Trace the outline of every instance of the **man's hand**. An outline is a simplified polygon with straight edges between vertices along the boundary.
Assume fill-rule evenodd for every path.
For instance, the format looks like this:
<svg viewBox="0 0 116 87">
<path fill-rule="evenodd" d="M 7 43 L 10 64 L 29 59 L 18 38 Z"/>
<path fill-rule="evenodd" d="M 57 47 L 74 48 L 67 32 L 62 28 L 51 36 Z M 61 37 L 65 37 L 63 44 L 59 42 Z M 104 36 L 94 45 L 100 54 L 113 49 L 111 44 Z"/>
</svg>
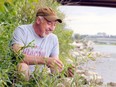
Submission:
<svg viewBox="0 0 116 87">
<path fill-rule="evenodd" d="M 70 77 L 73 77 L 74 76 L 74 72 L 75 68 L 73 65 L 70 67 L 68 67 L 68 75 L 66 76 Z"/>
<path fill-rule="evenodd" d="M 49 57 L 51 58 L 46 58 L 46 64 L 49 68 L 50 66 L 50 68 L 53 73 L 56 72 L 61 72 L 63 70 L 63 66 L 64 66 L 62 62 L 62 61 L 57 58 L 53 58 Z"/>
<path fill-rule="evenodd" d="M 76 66 L 72 65 L 71 66 L 67 68 L 67 70 L 65 74 L 66 77 L 73 77 L 74 75 L 75 67 Z"/>
<path fill-rule="evenodd" d="M 13 44 L 12 49 L 16 54 L 21 48 L 22 47 L 24 47 L 22 45 L 18 44 Z"/>
</svg>

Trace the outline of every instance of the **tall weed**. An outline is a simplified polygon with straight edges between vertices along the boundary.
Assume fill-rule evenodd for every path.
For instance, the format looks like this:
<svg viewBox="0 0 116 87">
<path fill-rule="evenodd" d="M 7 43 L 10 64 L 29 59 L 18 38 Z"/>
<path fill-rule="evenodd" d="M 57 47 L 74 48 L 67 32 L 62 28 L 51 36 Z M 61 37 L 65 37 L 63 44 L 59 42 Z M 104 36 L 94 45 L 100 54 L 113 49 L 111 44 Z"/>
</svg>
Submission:
<svg viewBox="0 0 116 87">
<path fill-rule="evenodd" d="M 46 69 L 42 72 L 34 73 L 32 75 L 32 80 L 31 78 L 29 82 L 25 81 L 23 74 L 17 72 L 17 63 L 20 61 L 16 59 L 21 57 L 23 56 L 18 55 L 16 56 L 11 50 L 9 45 L 12 37 L 12 34 L 14 30 L 18 25 L 25 24 L 33 23 L 35 16 L 35 12 L 36 12 L 38 7 L 45 7 L 47 6 L 55 9 L 60 17 L 63 19 L 64 17 L 64 15 L 57 9 L 60 4 L 53 0 L 20 0 L 12 0 L 9 2 L 2 1 L 2 9 L 0 9 L 0 86 L 5 87 L 54 87 L 59 83 L 61 82 L 62 78 L 64 78 L 64 76 L 66 69 L 61 73 L 59 73 L 55 75 L 50 75 L 47 73 L 45 73 Z M 54 33 L 58 35 L 59 40 L 60 44 L 60 58 L 64 63 L 66 65 L 65 61 L 66 59 L 71 57 L 70 53 L 69 55 L 69 51 L 72 47 L 67 43 L 71 42 L 71 36 L 73 32 L 72 31 L 64 30 L 65 23 L 62 24 L 57 26 L 57 28 L 55 32 Z M 60 79 L 59 77 L 60 75 Z"/>
</svg>

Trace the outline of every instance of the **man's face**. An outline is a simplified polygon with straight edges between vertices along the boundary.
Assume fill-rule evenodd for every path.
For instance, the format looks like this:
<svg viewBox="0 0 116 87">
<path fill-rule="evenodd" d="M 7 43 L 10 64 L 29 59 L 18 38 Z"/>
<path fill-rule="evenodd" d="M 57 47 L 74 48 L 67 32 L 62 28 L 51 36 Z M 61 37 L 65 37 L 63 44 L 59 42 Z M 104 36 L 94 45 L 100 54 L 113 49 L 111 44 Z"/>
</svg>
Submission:
<svg viewBox="0 0 116 87">
<path fill-rule="evenodd" d="M 44 18 L 42 19 L 41 20 L 40 26 L 41 36 L 44 37 L 53 32 L 55 29 L 57 22 L 58 21 L 50 21 Z"/>
</svg>

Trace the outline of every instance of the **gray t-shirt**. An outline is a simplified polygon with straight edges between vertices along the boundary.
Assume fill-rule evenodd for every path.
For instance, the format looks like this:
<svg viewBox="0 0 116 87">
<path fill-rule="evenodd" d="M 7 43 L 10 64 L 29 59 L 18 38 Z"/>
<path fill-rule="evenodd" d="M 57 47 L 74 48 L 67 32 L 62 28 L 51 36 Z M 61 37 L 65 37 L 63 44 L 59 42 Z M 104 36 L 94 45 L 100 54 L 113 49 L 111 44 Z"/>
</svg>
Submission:
<svg viewBox="0 0 116 87">
<path fill-rule="evenodd" d="M 40 56 L 44 57 L 57 56 L 59 55 L 59 44 L 58 39 L 56 35 L 52 33 L 47 36 L 43 38 L 39 37 L 35 32 L 32 24 L 28 24 L 30 25 L 22 25 L 16 28 L 13 34 L 13 37 L 11 45 L 12 44 L 17 43 L 22 45 L 23 46 L 27 46 L 30 42 L 31 47 L 26 48 L 23 50 L 23 54 L 24 53 L 28 55 Z M 31 65 L 30 67 L 32 67 Z"/>
</svg>

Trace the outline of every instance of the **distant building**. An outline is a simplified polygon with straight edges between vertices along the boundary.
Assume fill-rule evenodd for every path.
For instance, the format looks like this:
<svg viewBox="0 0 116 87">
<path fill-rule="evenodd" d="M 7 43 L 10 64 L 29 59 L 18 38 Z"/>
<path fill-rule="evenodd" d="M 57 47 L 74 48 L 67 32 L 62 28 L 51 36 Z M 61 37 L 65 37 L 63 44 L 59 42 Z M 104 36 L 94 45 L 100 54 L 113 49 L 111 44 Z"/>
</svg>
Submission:
<svg viewBox="0 0 116 87">
<path fill-rule="evenodd" d="M 96 36 L 104 36 L 102 37 L 107 36 L 109 36 L 107 34 L 103 32 L 104 33 L 100 32 L 96 34 L 98 35 Z"/>
<path fill-rule="evenodd" d="M 107 35 L 107 34 L 103 32 L 104 33 L 99 32 L 101 33 L 97 33 L 96 35 L 89 35 L 86 37 L 85 38 L 85 39 L 93 41 L 94 43 L 105 44 L 116 44 L 116 36 Z"/>
</svg>

